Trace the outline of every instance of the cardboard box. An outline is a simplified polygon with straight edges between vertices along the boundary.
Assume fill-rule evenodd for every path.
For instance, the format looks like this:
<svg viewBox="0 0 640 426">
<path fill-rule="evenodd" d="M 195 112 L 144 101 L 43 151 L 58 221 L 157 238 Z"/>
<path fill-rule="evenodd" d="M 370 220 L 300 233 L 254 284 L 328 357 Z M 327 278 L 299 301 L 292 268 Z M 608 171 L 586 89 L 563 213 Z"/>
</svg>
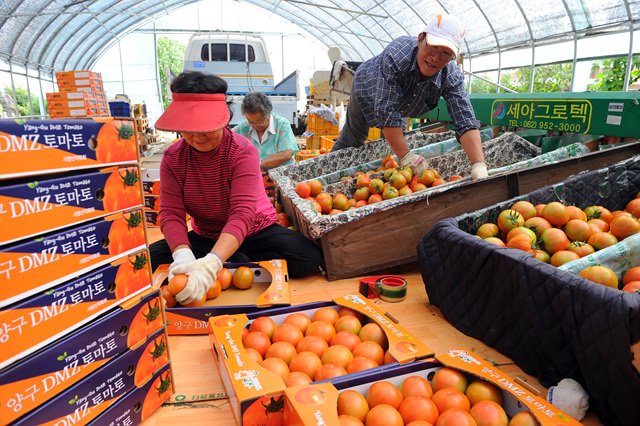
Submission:
<svg viewBox="0 0 640 426">
<path fill-rule="evenodd" d="M 72 70 L 68 71 L 62 71 L 56 72 L 56 80 L 73 79 L 84 79 L 91 78 L 102 79 L 101 73 L 94 72 L 87 70 Z"/>
<path fill-rule="evenodd" d="M 0 245 L 14 242 L 20 239 L 30 237 L 59 229 L 113 213 L 141 206 L 143 202 L 139 168 L 137 166 L 125 167 L 114 166 L 96 171 L 47 176 L 39 179 L 25 179 L 0 187 L 0 214 L 4 212 L 2 221 L 3 230 L 0 236 Z"/>
<path fill-rule="evenodd" d="M 160 208 L 160 199 L 159 195 L 151 195 L 145 194 L 144 197 L 144 205 L 145 209 L 152 210 L 156 212 L 159 212 Z"/>
<path fill-rule="evenodd" d="M 81 91 L 76 92 L 68 91 L 64 91 L 62 92 L 51 92 L 46 94 L 47 103 L 50 103 L 58 101 L 75 100 L 83 100 L 88 99 L 86 100 L 95 99 L 89 93 Z"/>
<path fill-rule="evenodd" d="M 436 371 L 444 366 L 450 367 L 465 372 L 471 381 L 478 379 L 487 381 L 499 387 L 502 392 L 504 408 L 509 418 L 521 411 L 530 411 L 542 426 L 555 426 L 560 424 L 568 426 L 579 426 L 578 422 L 542 398 L 537 396 L 507 375 L 475 354 L 464 350 L 452 350 L 435 358 L 440 362 L 422 361 L 406 365 L 395 366 L 378 374 L 361 376 L 349 382 L 313 384 L 293 387 L 285 389 L 285 424 L 292 426 L 315 426 L 320 424 L 333 425 L 339 424 L 337 409 L 337 400 L 339 392 L 349 389 L 355 390 L 364 395 L 374 382 L 385 380 L 399 387 L 407 377 L 417 375 L 430 381 Z"/>
<path fill-rule="evenodd" d="M 110 165 L 138 163 L 138 148 L 133 120 L 106 118 L 90 119 L 48 120 L 26 120 L 4 119 L 0 120 L 0 162 L 3 166 L 0 172 L 0 179 L 30 176 L 62 171 L 101 167 Z"/>
<path fill-rule="evenodd" d="M 170 367 L 168 366 L 158 371 L 151 380 L 141 387 L 135 388 L 121 398 L 101 414 L 95 418 L 92 424 L 99 425 L 121 426 L 130 425 L 137 425 L 142 423 L 164 403 L 174 393 L 173 380 Z"/>
<path fill-rule="evenodd" d="M 124 353 L 86 377 L 53 397 L 35 409 L 19 418 L 13 425 L 56 424 L 73 424 L 78 426 L 87 424 L 114 403 L 125 396 L 127 392 L 146 383 L 153 378 L 154 373 L 169 363 L 168 351 L 166 349 L 166 335 L 164 329 L 160 329 L 153 334 L 140 346 Z M 155 354 L 161 354 L 156 359 Z"/>
<path fill-rule="evenodd" d="M 166 308 L 167 326 L 169 335 L 181 335 L 204 334 L 209 333 L 208 319 L 213 316 L 225 314 L 232 314 L 254 312 L 264 308 L 290 305 L 290 295 L 288 281 L 286 260 L 272 260 L 253 263 L 225 263 L 224 267 L 228 269 L 233 273 L 239 266 L 248 266 L 254 271 L 254 283 L 251 289 L 239 290 L 232 287 L 222 292 L 217 298 L 207 301 L 205 305 L 198 307 L 182 307 Z M 158 288 L 167 281 L 169 265 L 160 265 L 153 274 L 153 287 Z"/>
<path fill-rule="evenodd" d="M 385 331 L 389 344 L 389 352 L 398 363 L 406 363 L 433 355 L 433 351 L 426 345 L 418 340 L 377 306 L 358 294 L 350 294 L 337 299 L 332 302 L 320 302 L 245 314 L 217 316 L 209 319 L 210 335 L 225 389 L 229 397 L 231 408 L 238 425 L 247 426 L 267 425 L 273 426 L 282 424 L 282 401 L 285 385 L 281 377 L 260 366 L 248 357 L 242 343 L 242 331 L 251 321 L 261 316 L 269 316 L 279 325 L 290 314 L 296 312 L 304 313 L 311 317 L 315 311 L 323 307 L 330 306 L 337 310 L 341 307 L 347 307 L 362 314 L 370 320 L 376 322 Z M 330 379 L 334 384 L 348 381 L 367 372 L 376 375 L 389 368 L 392 363 L 377 368 Z"/>
<path fill-rule="evenodd" d="M 133 210 L 112 215 L 42 236 L 0 248 L 0 307 L 6 306 L 35 293 L 49 288 L 121 257 L 138 251 L 146 247 L 146 236 L 142 210 Z"/>
<path fill-rule="evenodd" d="M 0 418 L 9 422 L 25 414 L 130 349 L 137 348 L 153 334 L 164 327 L 164 318 L 162 314 L 162 303 L 158 291 L 147 290 L 143 293 L 119 305 L 101 317 L 39 351 L 0 371 L 0 392 L 3 396 L 0 406 Z"/>
<path fill-rule="evenodd" d="M 83 325 L 120 303 L 149 288 L 151 284 L 151 274 L 148 249 L 143 251 L 120 258 L 106 266 L 91 271 L 77 278 L 0 310 L 0 368 L 31 353 Z"/>
</svg>

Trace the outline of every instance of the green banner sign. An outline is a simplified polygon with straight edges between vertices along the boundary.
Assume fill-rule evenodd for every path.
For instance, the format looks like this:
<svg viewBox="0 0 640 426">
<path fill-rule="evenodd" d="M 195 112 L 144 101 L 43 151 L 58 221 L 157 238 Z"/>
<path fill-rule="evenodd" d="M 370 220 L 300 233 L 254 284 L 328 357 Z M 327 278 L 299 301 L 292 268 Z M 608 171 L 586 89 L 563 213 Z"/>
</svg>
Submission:
<svg viewBox="0 0 640 426">
<path fill-rule="evenodd" d="M 519 100 L 499 98 L 492 101 L 490 125 L 500 125 L 533 129 L 550 130 L 574 133 L 588 133 L 591 127 L 593 107 L 590 101 L 585 99 L 523 99 Z"/>
</svg>

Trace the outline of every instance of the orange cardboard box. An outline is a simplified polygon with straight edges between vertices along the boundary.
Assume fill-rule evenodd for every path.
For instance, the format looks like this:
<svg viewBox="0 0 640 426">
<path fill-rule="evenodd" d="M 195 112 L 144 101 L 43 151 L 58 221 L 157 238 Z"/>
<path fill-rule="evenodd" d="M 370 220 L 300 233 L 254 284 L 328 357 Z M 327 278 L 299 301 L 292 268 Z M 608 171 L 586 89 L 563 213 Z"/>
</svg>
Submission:
<svg viewBox="0 0 640 426">
<path fill-rule="evenodd" d="M 146 247 L 146 238 L 142 210 L 134 210 L 115 214 L 56 232 L 7 246 L 0 247 L 0 307 L 7 306 L 36 293 L 53 287 L 58 284 L 119 258 L 136 252 Z"/>
<path fill-rule="evenodd" d="M 418 340 L 380 308 L 359 294 L 349 294 L 329 302 L 319 302 L 245 314 L 225 315 L 209 318 L 210 336 L 224 385 L 238 426 L 279 426 L 283 424 L 283 403 L 285 384 L 280 376 L 262 367 L 248 356 L 242 343 L 243 329 L 259 316 L 267 316 L 273 319 L 277 324 L 281 324 L 289 314 L 296 312 L 306 313 L 310 318 L 316 310 L 328 306 L 337 310 L 341 307 L 346 307 L 362 314 L 370 321 L 376 322 L 386 333 L 390 353 L 397 363 L 404 364 L 433 355 L 433 351 L 426 345 Z M 375 376 L 397 364 L 393 363 L 376 368 L 329 379 L 335 384 L 349 381 L 368 372 Z"/>
<path fill-rule="evenodd" d="M 143 202 L 139 168 L 137 166 L 123 167 L 114 166 L 96 171 L 68 173 L 41 177 L 37 179 L 22 179 L 0 187 L 0 212 L 4 231 L 0 235 L 0 245 L 14 242 L 20 239 L 38 235 L 120 211 L 141 206 Z"/>
<path fill-rule="evenodd" d="M 96 100 L 89 93 L 81 91 L 77 92 L 67 91 L 61 92 L 50 92 L 46 94 L 47 103 L 50 104 L 55 102 L 66 101 L 89 100 Z"/>
<path fill-rule="evenodd" d="M 137 425 L 141 424 L 165 402 L 169 399 L 174 392 L 173 383 L 173 379 L 170 367 L 167 366 L 156 373 L 152 380 L 148 381 L 144 386 L 135 388 L 121 398 L 92 421 L 92 425 L 110 425 L 114 426 Z"/>
<path fill-rule="evenodd" d="M 96 78 L 102 80 L 101 73 L 94 72 L 87 70 L 72 70 L 68 71 L 62 71 L 56 72 L 56 80 L 69 79 L 79 79 Z"/>
<path fill-rule="evenodd" d="M 26 120 L 0 119 L 0 162 L 2 166 L 0 173 L 0 179 L 27 177 L 54 172 L 101 167 L 109 165 L 134 164 L 138 163 L 138 149 L 135 126 L 133 120 L 105 117 L 90 119 L 47 120 Z"/>
<path fill-rule="evenodd" d="M 169 359 L 166 344 L 167 339 L 164 330 L 160 329 L 141 345 L 120 355 L 94 372 L 53 397 L 35 409 L 16 420 L 12 425 L 65 425 L 72 424 L 76 426 L 86 425 L 120 399 L 125 397 L 128 392 L 154 379 L 154 374 L 169 363 Z"/>
<path fill-rule="evenodd" d="M 88 324 L 0 371 L 0 394 L 4 395 L 0 403 L 0 418 L 9 423 L 30 411 L 129 350 L 137 348 L 152 335 L 165 327 L 160 296 L 157 290 L 148 290 L 118 305 Z M 166 344 L 164 350 L 157 348 L 158 359 L 165 355 Z"/>
<path fill-rule="evenodd" d="M 520 411 L 530 411 L 542 426 L 577 426 L 581 424 L 545 400 L 533 394 L 496 367 L 474 354 L 465 350 L 453 350 L 436 357 L 437 362 L 432 361 L 421 361 L 407 365 L 399 365 L 379 373 L 360 376 L 350 382 L 309 384 L 285 389 L 285 425 L 293 426 L 338 425 L 337 402 L 339 392 L 350 389 L 366 396 L 369 387 L 374 383 L 380 381 L 387 381 L 399 387 L 407 377 L 416 375 L 424 378 L 430 382 L 435 372 L 444 366 L 450 367 L 464 372 L 471 381 L 478 379 L 490 382 L 502 391 L 503 407 L 510 418 Z"/>
<path fill-rule="evenodd" d="M 75 279 L 18 302 L 0 310 L 0 368 L 35 351 L 71 331 L 78 328 L 119 303 L 123 302 L 150 287 L 151 283 L 151 274 L 148 249 L 143 251 L 120 258 L 103 267 L 91 271 Z"/>
<path fill-rule="evenodd" d="M 245 290 L 239 290 L 232 287 L 223 291 L 217 298 L 207 301 L 205 305 L 197 307 L 174 307 L 165 309 L 168 333 L 174 335 L 209 334 L 208 319 L 213 316 L 225 314 L 232 314 L 252 312 L 276 306 L 285 306 L 290 305 L 290 294 L 288 282 L 287 267 L 285 260 L 274 259 L 274 260 L 251 263 L 225 263 L 224 267 L 228 269 L 233 273 L 239 266 L 247 266 L 252 269 L 254 276 L 252 288 Z M 167 282 L 169 265 L 160 265 L 153 274 L 153 287 L 158 288 Z"/>
</svg>

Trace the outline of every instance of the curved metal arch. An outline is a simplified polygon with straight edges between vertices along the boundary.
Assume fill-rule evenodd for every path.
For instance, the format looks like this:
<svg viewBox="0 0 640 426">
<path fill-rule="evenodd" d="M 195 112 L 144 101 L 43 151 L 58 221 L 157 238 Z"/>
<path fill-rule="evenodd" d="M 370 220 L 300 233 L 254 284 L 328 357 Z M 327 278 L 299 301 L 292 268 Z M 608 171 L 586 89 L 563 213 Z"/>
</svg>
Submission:
<svg viewBox="0 0 640 426">
<path fill-rule="evenodd" d="M 523 17 L 527 26 L 529 32 L 532 51 L 532 57 L 531 70 L 530 75 L 531 75 L 529 88 L 529 92 L 533 92 L 534 81 L 535 73 L 535 41 L 532 30 L 531 25 L 524 11 L 518 1 L 519 0 L 514 0 L 515 3 Z M 498 74 L 500 77 L 501 67 L 501 63 L 499 63 L 499 67 Z"/>
</svg>

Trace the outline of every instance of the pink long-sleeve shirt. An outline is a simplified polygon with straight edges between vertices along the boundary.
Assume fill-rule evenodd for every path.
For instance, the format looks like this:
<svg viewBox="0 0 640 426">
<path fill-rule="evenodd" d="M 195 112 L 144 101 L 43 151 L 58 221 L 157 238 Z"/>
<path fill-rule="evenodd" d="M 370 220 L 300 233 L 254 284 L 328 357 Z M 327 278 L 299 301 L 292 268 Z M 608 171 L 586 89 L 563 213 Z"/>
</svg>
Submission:
<svg viewBox="0 0 640 426">
<path fill-rule="evenodd" d="M 189 245 L 187 234 L 186 213 L 190 215 L 193 230 L 199 235 L 212 239 L 217 239 L 221 233 L 228 233 L 234 236 L 241 245 L 247 236 L 251 236 L 275 222 L 276 213 L 266 194 L 263 184 L 258 151 L 248 139 L 225 128 L 220 145 L 211 152 L 200 152 L 189 146 L 183 138 L 164 151 L 160 167 L 161 194 L 160 225 L 165 238 L 172 251 L 179 245 Z"/>
</svg>

